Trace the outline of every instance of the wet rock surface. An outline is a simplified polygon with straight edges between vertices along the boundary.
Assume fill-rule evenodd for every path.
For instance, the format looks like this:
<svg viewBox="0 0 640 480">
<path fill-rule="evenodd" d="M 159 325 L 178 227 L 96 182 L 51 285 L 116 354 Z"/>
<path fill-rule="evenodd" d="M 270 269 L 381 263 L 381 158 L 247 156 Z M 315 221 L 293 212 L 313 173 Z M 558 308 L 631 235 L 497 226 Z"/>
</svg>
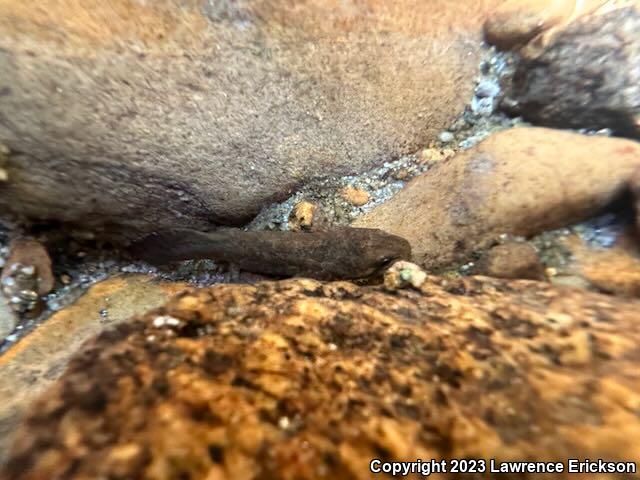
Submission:
<svg viewBox="0 0 640 480">
<path fill-rule="evenodd" d="M 216 223 L 237 224 L 250 220 L 263 206 L 288 196 L 297 188 L 319 177 L 356 174 L 418 149 L 435 138 L 459 113 L 470 96 L 481 51 L 481 26 L 484 15 L 497 1 L 449 2 L 348 2 L 334 8 L 315 0 L 291 8 L 287 1 L 207 2 L 198 1 L 141 3 L 121 0 L 105 5 L 93 0 L 86 2 L 46 2 L 33 9 L 19 1 L 9 1 L 0 15 L 0 93 L 0 142 L 8 149 L 7 180 L 0 191 L 0 207 L 20 218 L 53 219 L 121 235 L 135 230 L 182 226 L 204 228 Z M 474 16 L 465 14 L 473 4 Z"/>
<path fill-rule="evenodd" d="M 513 110 L 535 124 L 563 128 L 610 129 L 618 135 L 640 138 L 640 35 L 640 5 L 636 5 L 581 17 L 565 27 L 539 48 L 533 47 L 528 49 L 516 73 L 510 98 L 517 103 Z"/>
<path fill-rule="evenodd" d="M 491 247 L 503 233 L 527 237 L 586 219 L 604 209 L 626 192 L 631 176 L 640 163 L 640 144 L 627 140 L 577 134 L 541 128 L 523 127 L 497 133 L 475 147 L 435 166 L 409 183 L 406 188 L 388 202 L 355 221 L 354 226 L 383 228 L 390 233 L 406 238 L 412 245 L 413 260 L 431 270 L 445 267 L 470 260 L 473 253 Z"/>
<path fill-rule="evenodd" d="M 639 303 L 538 282 L 490 280 L 479 276 L 456 280 L 431 277 L 419 288 L 392 293 L 342 282 L 333 283 L 299 280 L 244 286 L 220 286 L 183 293 L 163 307 L 100 335 L 85 346 L 59 380 L 34 404 L 19 430 L 1 478 L 14 480 L 63 477 L 182 478 L 368 479 L 371 458 L 390 460 L 454 457 L 567 461 L 567 457 L 640 461 L 640 447 L 629 439 L 640 435 L 637 410 L 640 399 L 637 364 L 640 359 Z"/>
<path fill-rule="evenodd" d="M 35 330 L 5 351 L 0 357 L 0 448 L 0 463 L 6 458 L 11 433 L 32 401 L 62 374 L 69 359 L 84 341 L 119 322 L 127 321 L 132 315 L 141 314 L 149 309 L 158 307 L 187 286 L 183 283 L 162 281 L 145 275 L 122 275 L 97 284 L 72 305 L 54 314 Z"/>
</svg>

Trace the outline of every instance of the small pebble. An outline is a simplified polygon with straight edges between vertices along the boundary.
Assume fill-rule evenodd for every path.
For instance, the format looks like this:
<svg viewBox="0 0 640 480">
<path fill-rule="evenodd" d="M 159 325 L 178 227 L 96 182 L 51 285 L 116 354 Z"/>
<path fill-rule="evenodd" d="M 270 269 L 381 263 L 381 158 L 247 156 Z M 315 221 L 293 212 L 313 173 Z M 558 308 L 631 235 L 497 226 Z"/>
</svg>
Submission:
<svg viewBox="0 0 640 480">
<path fill-rule="evenodd" d="M 418 289 L 427 280 L 427 274 L 417 265 L 410 262 L 400 261 L 393 264 L 384 274 L 384 287 L 391 291 L 401 289 L 410 286 Z"/>
<path fill-rule="evenodd" d="M 10 298 L 9 302 L 14 305 L 21 304 L 23 303 L 23 299 L 18 296 L 14 296 Z"/>
<path fill-rule="evenodd" d="M 290 421 L 288 417 L 284 416 L 278 420 L 278 424 L 279 428 L 283 430 L 287 430 L 288 429 L 290 425 Z"/>
<path fill-rule="evenodd" d="M 340 193 L 341 197 L 347 202 L 355 206 L 363 206 L 368 203 L 370 199 L 370 195 L 365 191 L 361 189 L 349 186 L 342 189 Z"/>
<path fill-rule="evenodd" d="M 480 98 L 492 98 L 497 96 L 500 92 L 500 86 L 494 81 L 485 79 L 479 82 L 475 90 L 476 96 Z"/>
<path fill-rule="evenodd" d="M 289 222 L 288 222 L 290 230 L 294 231 L 305 230 L 310 230 L 313 226 L 318 206 L 312 202 L 306 201 L 301 201 L 295 205 L 289 217 Z"/>
<path fill-rule="evenodd" d="M 35 275 L 35 267 L 31 265 L 27 266 L 22 266 L 20 269 L 20 274 L 25 275 L 23 276 L 31 277 Z"/>
<path fill-rule="evenodd" d="M 447 131 L 443 131 L 445 132 L 440 133 L 439 137 L 438 137 L 441 142 L 444 143 L 448 143 L 454 140 L 455 136 L 451 132 Z"/>
<path fill-rule="evenodd" d="M 160 327 L 168 326 L 175 327 L 181 324 L 180 320 L 170 316 L 158 316 L 153 321 L 153 326 L 157 328 L 162 328 Z"/>
</svg>

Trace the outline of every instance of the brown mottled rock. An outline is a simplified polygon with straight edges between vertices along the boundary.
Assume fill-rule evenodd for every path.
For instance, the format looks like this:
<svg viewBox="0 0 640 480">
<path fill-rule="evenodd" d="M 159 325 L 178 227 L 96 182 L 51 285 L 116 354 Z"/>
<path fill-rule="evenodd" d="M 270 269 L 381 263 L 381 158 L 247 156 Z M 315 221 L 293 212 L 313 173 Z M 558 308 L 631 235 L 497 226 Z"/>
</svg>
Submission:
<svg viewBox="0 0 640 480">
<path fill-rule="evenodd" d="M 115 277 L 96 284 L 75 303 L 56 313 L 0 355 L 0 451 L 0 463 L 4 460 L 8 452 L 11 435 L 31 402 L 56 380 L 63 372 L 70 358 L 86 340 L 108 328 L 133 316 L 162 305 L 173 295 L 186 288 L 185 284 L 160 281 L 144 275 L 129 275 Z"/>
<path fill-rule="evenodd" d="M 515 279 L 545 280 L 544 268 L 536 250 L 532 245 L 522 242 L 509 242 L 491 248 L 482 258 L 476 266 L 477 273 L 496 278 Z"/>
<path fill-rule="evenodd" d="M 369 193 L 362 189 L 354 187 L 349 186 L 342 189 L 340 193 L 341 197 L 348 203 L 355 206 L 363 206 L 369 202 L 370 198 Z"/>
<path fill-rule="evenodd" d="M 497 133 L 473 148 L 437 165 L 411 182 L 395 197 L 355 221 L 354 226 L 383 228 L 388 232 L 406 238 L 412 244 L 413 260 L 429 269 L 437 269 L 466 261 L 472 252 L 487 249 L 504 233 L 526 237 L 585 219 L 604 208 L 625 193 L 632 173 L 640 164 L 640 143 L 622 139 L 588 136 L 548 129 L 523 127 Z"/>
<path fill-rule="evenodd" d="M 528 49 L 524 59 L 520 64 L 514 77 L 512 90 L 509 95 L 512 101 L 516 101 L 515 111 L 534 124 L 564 128 L 610 129 L 619 135 L 640 138 L 640 34 L 640 1 L 636 5 L 583 16 L 565 27 L 539 48 Z"/>
<path fill-rule="evenodd" d="M 370 459 L 401 460 L 457 458 L 563 461 L 573 457 L 640 462 L 640 444 L 628 440 L 640 437 L 638 362 L 640 358 L 639 303 L 568 288 L 557 288 L 541 282 L 492 280 L 484 277 L 449 280 L 431 277 L 419 289 L 385 293 L 384 289 L 305 280 L 265 283 L 253 286 L 216 286 L 179 295 L 163 308 L 123 324 L 89 342 L 60 379 L 33 406 L 20 428 L 1 478 L 15 480 L 69 477 L 79 480 L 100 478 L 161 479 L 370 479 Z M 521 478 L 514 475 L 487 475 L 492 478 Z M 554 478 L 570 478 L 566 471 Z"/>
<path fill-rule="evenodd" d="M 286 197 L 297 187 L 321 176 L 337 176 L 361 172 L 428 143 L 456 117 L 470 98 L 481 53 L 482 24 L 486 13 L 501 0 L 352 2 L 254 0 L 240 1 L 164 0 L 150 1 L 47 0 L 34 4 L 18 0 L 6 0 L 0 13 L 0 141 L 12 151 L 6 168 L 9 180 L 0 187 L 0 206 L 3 212 L 36 219 L 53 219 L 117 233 L 181 226 L 204 229 L 214 224 L 240 224 L 250 219 L 265 205 Z"/>
</svg>

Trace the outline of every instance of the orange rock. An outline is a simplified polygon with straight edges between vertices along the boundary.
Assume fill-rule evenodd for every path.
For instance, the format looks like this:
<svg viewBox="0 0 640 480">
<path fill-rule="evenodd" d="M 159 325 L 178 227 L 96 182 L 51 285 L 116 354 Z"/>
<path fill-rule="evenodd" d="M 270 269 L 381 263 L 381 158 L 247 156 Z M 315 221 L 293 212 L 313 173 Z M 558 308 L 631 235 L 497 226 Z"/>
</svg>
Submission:
<svg viewBox="0 0 640 480">
<path fill-rule="evenodd" d="M 369 193 L 364 190 L 357 188 L 349 186 L 342 189 L 340 193 L 341 197 L 347 202 L 355 206 L 363 206 L 369 202 L 370 198 Z"/>
<path fill-rule="evenodd" d="M 318 206 L 312 202 L 306 201 L 301 201 L 294 206 L 288 221 L 289 229 L 293 231 L 306 230 L 310 230 L 317 222 Z"/>
<path fill-rule="evenodd" d="M 484 277 L 453 279 L 429 277 L 418 287 L 393 292 L 344 282 L 325 283 L 301 279 L 248 286 L 222 285 L 183 293 L 161 308 L 122 324 L 90 341 L 72 360 L 62 377 L 33 404 L 17 432 L 8 460 L 0 470 L 1 480 L 35 480 L 72 477 L 76 480 L 111 478 L 170 480 L 178 478 L 232 480 L 369 480 L 371 459 L 399 460 L 467 458 L 566 462 L 569 457 L 639 462 L 640 438 L 638 362 L 640 302 L 536 282 L 495 280 Z M 483 478 L 519 478 L 486 473 Z M 442 480 L 459 478 L 459 474 L 444 473 Z M 603 475 L 602 480 L 619 479 L 619 474 Z M 567 471 L 553 478 L 572 479 Z"/>
</svg>

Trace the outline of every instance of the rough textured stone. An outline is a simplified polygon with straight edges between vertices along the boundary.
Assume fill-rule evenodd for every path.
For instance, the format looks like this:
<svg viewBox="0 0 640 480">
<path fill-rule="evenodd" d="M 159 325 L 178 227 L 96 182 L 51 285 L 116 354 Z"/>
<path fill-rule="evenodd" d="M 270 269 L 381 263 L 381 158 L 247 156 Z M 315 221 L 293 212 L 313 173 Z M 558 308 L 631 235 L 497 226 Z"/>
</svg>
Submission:
<svg viewBox="0 0 640 480">
<path fill-rule="evenodd" d="M 517 112 L 533 123 L 546 126 L 599 129 L 608 128 L 621 135 L 640 138 L 640 37 L 640 5 L 633 7 L 620 8 L 604 13 L 584 16 L 566 27 L 539 51 L 530 49 L 516 72 L 510 97 L 517 102 Z"/>
<path fill-rule="evenodd" d="M 377 227 L 407 239 L 412 244 L 413 260 L 429 269 L 436 269 L 467 260 L 472 252 L 490 247 L 502 233 L 529 236 L 585 219 L 604 208 L 626 192 L 632 172 L 640 165 L 640 143 L 628 140 L 589 136 L 540 128 L 516 128 L 495 134 L 474 148 L 434 167 L 408 184 L 397 196 L 355 221 L 356 226 Z"/>
<path fill-rule="evenodd" d="M 538 255 L 534 247 L 527 243 L 519 242 L 509 242 L 492 248 L 486 253 L 477 265 L 477 272 L 483 275 L 499 278 L 514 279 L 545 280 L 544 268 Z"/>
<path fill-rule="evenodd" d="M 74 304 L 55 314 L 0 356 L 0 441 L 0 463 L 6 456 L 11 435 L 28 405 L 63 372 L 70 358 L 83 342 L 110 326 L 163 304 L 173 295 L 186 288 L 186 284 L 161 282 L 142 275 L 132 275 L 113 278 L 95 285 Z"/>
<path fill-rule="evenodd" d="M 629 440 L 640 436 L 640 382 L 637 365 L 640 360 L 639 303 L 537 282 L 491 280 L 483 277 L 449 280 L 431 277 L 419 289 L 392 293 L 342 282 L 333 283 L 299 280 L 244 286 L 217 286 L 180 295 L 164 307 L 99 336 L 78 353 L 61 379 L 35 404 L 20 429 L 1 478 L 17 480 L 72 477 L 78 480 L 99 478 L 208 479 L 370 479 L 370 459 L 481 458 L 567 461 L 576 458 L 640 461 L 640 444 Z M 523 478 L 515 475 L 493 475 L 497 478 Z"/>
<path fill-rule="evenodd" d="M 145 230 L 169 226 L 205 227 L 213 223 L 236 224 L 250 219 L 260 208 L 315 177 L 359 172 L 428 143 L 456 116 L 471 96 L 481 48 L 481 27 L 486 11 L 500 0 L 360 2 L 257 0 L 230 1 L 162 0 L 156 2 L 77 0 L 47 0 L 36 5 L 16 0 L 4 1 L 0 17 L 0 142 L 11 150 L 6 170 L 9 180 L 0 187 L 0 205 L 4 211 L 37 219 L 53 219 L 111 230 L 113 225 Z"/>
</svg>

